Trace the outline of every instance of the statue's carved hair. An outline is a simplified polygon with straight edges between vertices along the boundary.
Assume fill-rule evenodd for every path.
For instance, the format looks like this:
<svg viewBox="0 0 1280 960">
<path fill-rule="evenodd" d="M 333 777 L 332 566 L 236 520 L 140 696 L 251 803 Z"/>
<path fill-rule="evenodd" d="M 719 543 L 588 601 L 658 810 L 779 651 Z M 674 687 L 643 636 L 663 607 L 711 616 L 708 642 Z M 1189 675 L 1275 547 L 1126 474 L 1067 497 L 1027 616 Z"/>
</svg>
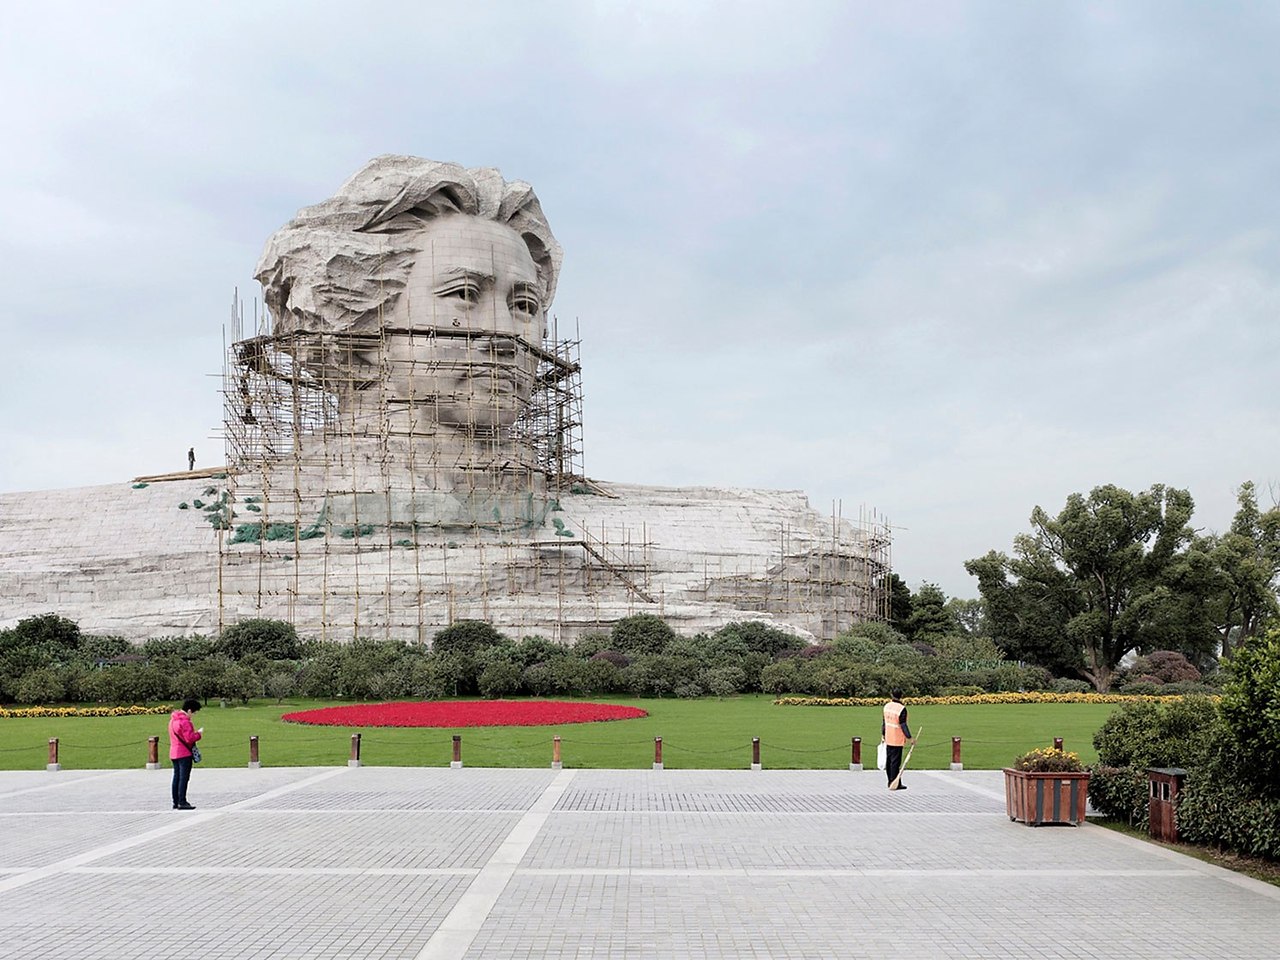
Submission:
<svg viewBox="0 0 1280 960">
<path fill-rule="evenodd" d="M 319 204 L 304 208 L 269 239 L 255 271 L 277 333 L 375 330 L 379 314 L 390 310 L 403 291 L 418 251 L 413 238 L 415 229 L 434 217 L 461 214 L 472 215 L 509 226 L 524 241 L 536 266 L 544 310 L 553 300 L 562 254 L 531 186 L 521 181 L 505 181 L 495 168 L 471 168 L 408 156 L 386 155 L 373 159 L 342 185 L 335 196 Z"/>
</svg>

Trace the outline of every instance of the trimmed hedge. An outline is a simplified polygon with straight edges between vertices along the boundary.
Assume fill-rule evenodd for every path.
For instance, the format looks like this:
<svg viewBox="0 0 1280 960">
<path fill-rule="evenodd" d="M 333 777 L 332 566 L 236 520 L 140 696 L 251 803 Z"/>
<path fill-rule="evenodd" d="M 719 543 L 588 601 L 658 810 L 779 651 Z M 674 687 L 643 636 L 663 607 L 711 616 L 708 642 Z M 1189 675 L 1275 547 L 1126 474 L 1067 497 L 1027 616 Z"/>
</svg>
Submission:
<svg viewBox="0 0 1280 960">
<path fill-rule="evenodd" d="M 1237 786 L 1229 782 L 1220 782 L 1202 775 L 1188 780 L 1181 797 L 1178 810 L 1179 833 L 1181 838 L 1191 842 L 1227 848 L 1251 855 L 1280 861 L 1280 800 L 1243 796 Z"/>
<path fill-rule="evenodd" d="M 1100 764 L 1091 768 L 1088 790 L 1088 798 L 1094 809 L 1108 818 L 1125 822 L 1144 831 L 1149 826 L 1149 781 L 1145 770 L 1132 767 L 1111 767 Z"/>
</svg>

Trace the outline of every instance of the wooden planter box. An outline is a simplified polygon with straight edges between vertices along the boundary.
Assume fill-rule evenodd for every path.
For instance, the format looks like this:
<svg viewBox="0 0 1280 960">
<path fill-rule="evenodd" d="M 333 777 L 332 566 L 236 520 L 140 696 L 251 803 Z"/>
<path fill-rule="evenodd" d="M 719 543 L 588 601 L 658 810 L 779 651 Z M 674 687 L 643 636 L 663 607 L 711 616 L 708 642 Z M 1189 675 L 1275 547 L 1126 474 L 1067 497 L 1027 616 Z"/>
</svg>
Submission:
<svg viewBox="0 0 1280 960">
<path fill-rule="evenodd" d="M 1089 775 L 1087 771 L 1076 773 L 1046 773 L 1026 772 L 1004 767 L 1007 811 L 1011 821 L 1021 820 L 1032 827 L 1047 823 L 1061 823 L 1079 825 L 1085 818 Z"/>
</svg>

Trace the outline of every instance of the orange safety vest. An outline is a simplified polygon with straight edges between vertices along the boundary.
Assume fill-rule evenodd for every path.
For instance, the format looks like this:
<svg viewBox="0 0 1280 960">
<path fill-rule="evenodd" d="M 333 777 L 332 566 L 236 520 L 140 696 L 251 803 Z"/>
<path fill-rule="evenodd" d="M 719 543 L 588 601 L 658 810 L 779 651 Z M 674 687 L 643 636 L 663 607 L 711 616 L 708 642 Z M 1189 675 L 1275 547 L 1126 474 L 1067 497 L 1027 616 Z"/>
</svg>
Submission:
<svg viewBox="0 0 1280 960">
<path fill-rule="evenodd" d="M 899 718 L 905 708 L 903 704 L 896 701 L 891 701 L 885 704 L 883 710 L 885 741 L 888 746 L 900 747 L 905 745 L 906 739 Z"/>
</svg>

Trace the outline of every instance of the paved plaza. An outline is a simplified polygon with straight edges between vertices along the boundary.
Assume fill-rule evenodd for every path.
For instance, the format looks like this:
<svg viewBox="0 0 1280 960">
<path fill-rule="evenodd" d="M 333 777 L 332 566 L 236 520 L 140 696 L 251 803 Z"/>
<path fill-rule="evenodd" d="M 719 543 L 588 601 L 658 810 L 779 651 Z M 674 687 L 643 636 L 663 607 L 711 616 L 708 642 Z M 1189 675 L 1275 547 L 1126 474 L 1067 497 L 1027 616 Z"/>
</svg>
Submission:
<svg viewBox="0 0 1280 960">
<path fill-rule="evenodd" d="M 895 958 L 1275 958 L 1280 946 L 1280 889 L 1093 826 L 1029 828 L 1006 819 L 999 772 L 910 772 L 907 792 L 889 793 L 879 772 L 526 770 L 344 767 L 195 770 L 190 793 L 196 812 L 169 810 L 169 770 L 0 772 L 0 958 L 39 958 L 476 958 Z"/>
</svg>

